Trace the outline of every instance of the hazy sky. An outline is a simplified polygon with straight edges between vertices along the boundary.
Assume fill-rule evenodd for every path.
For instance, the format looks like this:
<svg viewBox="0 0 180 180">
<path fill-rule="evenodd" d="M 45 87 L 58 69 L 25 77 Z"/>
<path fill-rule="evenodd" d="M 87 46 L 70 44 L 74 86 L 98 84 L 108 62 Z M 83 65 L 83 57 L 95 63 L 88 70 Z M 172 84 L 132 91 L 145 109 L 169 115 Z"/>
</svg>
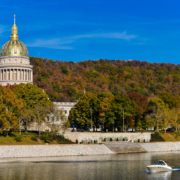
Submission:
<svg viewBox="0 0 180 180">
<path fill-rule="evenodd" d="M 16 14 L 17 18 L 16 22 L 18 29 L 19 40 L 25 43 L 29 51 L 30 56 L 42 57 L 55 60 L 74 61 L 81 61 L 91 59 L 119 59 L 123 60 L 132 59 L 151 62 L 162 62 L 180 64 L 180 0 L 120 0 L 34 0 L 6 0 L 1 1 L 0 12 L 0 44 L 2 45 L 10 39 L 11 31 L 13 24 L 13 15 Z"/>
</svg>

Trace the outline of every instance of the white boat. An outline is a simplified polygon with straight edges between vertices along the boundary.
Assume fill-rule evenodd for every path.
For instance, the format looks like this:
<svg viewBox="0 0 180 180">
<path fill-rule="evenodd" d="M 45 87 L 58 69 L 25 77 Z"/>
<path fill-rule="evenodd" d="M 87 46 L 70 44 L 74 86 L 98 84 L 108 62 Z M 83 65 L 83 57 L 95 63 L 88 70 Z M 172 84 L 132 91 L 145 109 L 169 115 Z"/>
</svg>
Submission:
<svg viewBox="0 0 180 180">
<path fill-rule="evenodd" d="M 158 163 L 151 165 L 147 166 L 148 171 L 154 172 L 161 171 L 172 171 L 172 168 L 169 166 L 168 166 L 166 162 L 162 160 L 159 160 Z"/>
</svg>

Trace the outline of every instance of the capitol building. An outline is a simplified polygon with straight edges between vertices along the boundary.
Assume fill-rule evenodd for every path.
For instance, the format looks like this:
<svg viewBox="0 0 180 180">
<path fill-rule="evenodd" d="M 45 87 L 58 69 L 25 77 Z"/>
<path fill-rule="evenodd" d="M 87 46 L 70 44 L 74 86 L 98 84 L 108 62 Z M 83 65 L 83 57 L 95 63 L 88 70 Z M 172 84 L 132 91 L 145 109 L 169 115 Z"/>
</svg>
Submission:
<svg viewBox="0 0 180 180">
<path fill-rule="evenodd" d="M 30 63 L 29 54 L 26 46 L 23 42 L 19 41 L 18 34 L 18 28 L 16 27 L 15 16 L 14 14 L 14 24 L 12 28 L 12 33 L 9 41 L 5 43 L 2 47 L 0 54 L 0 83 L 3 87 L 9 84 L 11 85 L 23 83 L 33 83 L 33 67 Z"/>
<path fill-rule="evenodd" d="M 23 83 L 29 83 L 33 84 L 33 67 L 34 66 L 30 65 L 30 60 L 28 51 L 26 46 L 23 42 L 19 41 L 18 34 L 18 29 L 16 25 L 15 18 L 15 14 L 14 16 L 14 24 L 12 28 L 12 33 L 9 41 L 5 43 L 2 47 L 0 54 L 0 85 L 5 86 L 9 85 L 13 85 Z M 73 102 L 54 102 L 55 107 L 62 110 L 67 118 L 68 118 L 71 108 L 77 103 Z M 47 130 L 50 129 L 46 126 L 44 126 L 43 130 Z M 37 130 L 35 125 L 33 128 L 28 130 Z M 57 124 L 61 123 L 62 122 L 57 122 Z"/>
</svg>

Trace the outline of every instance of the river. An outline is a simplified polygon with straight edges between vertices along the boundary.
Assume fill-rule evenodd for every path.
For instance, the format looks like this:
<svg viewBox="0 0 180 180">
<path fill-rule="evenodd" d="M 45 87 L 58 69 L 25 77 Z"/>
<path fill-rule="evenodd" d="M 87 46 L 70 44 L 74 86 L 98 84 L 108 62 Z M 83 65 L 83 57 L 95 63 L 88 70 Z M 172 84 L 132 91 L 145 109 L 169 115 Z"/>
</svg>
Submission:
<svg viewBox="0 0 180 180">
<path fill-rule="evenodd" d="M 39 158 L 12 158 L 0 159 L 0 179 L 3 180 L 77 180 L 114 180 L 159 180 L 180 179 L 180 171 L 169 172 L 149 173 L 146 172 L 146 166 L 155 163 L 159 160 L 164 160 L 168 162 L 168 165 L 175 167 L 180 167 L 180 152 L 168 153 L 148 153 L 120 154 L 112 155 L 90 156 L 79 156 Z"/>
</svg>

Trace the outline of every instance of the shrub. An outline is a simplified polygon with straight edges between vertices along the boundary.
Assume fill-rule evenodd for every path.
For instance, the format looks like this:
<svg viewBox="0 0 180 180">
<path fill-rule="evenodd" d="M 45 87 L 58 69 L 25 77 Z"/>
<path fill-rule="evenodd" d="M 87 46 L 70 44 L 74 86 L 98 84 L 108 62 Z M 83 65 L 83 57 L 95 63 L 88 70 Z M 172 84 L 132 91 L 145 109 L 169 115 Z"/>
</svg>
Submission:
<svg viewBox="0 0 180 180">
<path fill-rule="evenodd" d="M 119 141 L 118 137 L 116 140 Z"/>
<path fill-rule="evenodd" d="M 124 140 L 127 141 L 128 141 L 128 137 L 124 137 Z"/>
<path fill-rule="evenodd" d="M 22 140 L 22 136 L 19 135 L 14 138 L 17 142 L 21 142 Z"/>
<path fill-rule="evenodd" d="M 97 142 L 97 140 L 94 140 L 94 144 L 98 143 Z"/>
<path fill-rule="evenodd" d="M 48 142 L 53 141 L 53 136 L 44 134 L 45 135 L 41 135 L 40 139 L 44 141 L 46 143 L 50 143 Z"/>
<path fill-rule="evenodd" d="M 125 141 L 125 138 L 121 139 L 124 141 Z"/>
<path fill-rule="evenodd" d="M 104 142 L 106 142 L 106 138 L 104 138 Z"/>
<path fill-rule="evenodd" d="M 138 142 L 140 142 L 140 139 L 138 139 Z"/>
<path fill-rule="evenodd" d="M 144 144 L 146 142 L 145 138 L 144 140 Z"/>
<path fill-rule="evenodd" d="M 37 135 L 35 135 L 31 137 L 31 140 L 36 141 L 38 141 L 38 139 Z"/>
<path fill-rule="evenodd" d="M 70 140 L 65 138 L 64 136 L 60 135 L 56 135 L 54 138 L 54 140 L 56 140 L 58 144 L 72 144 L 74 143 Z M 76 143 L 78 143 L 78 140 L 76 140 Z"/>
<path fill-rule="evenodd" d="M 78 140 L 76 138 L 76 144 L 78 144 Z"/>
<path fill-rule="evenodd" d="M 111 137 L 110 140 L 111 141 L 113 141 Z"/>
<path fill-rule="evenodd" d="M 153 134 L 151 134 L 151 142 L 158 141 L 165 141 L 160 135 L 160 134 L 156 132 Z"/>
</svg>

